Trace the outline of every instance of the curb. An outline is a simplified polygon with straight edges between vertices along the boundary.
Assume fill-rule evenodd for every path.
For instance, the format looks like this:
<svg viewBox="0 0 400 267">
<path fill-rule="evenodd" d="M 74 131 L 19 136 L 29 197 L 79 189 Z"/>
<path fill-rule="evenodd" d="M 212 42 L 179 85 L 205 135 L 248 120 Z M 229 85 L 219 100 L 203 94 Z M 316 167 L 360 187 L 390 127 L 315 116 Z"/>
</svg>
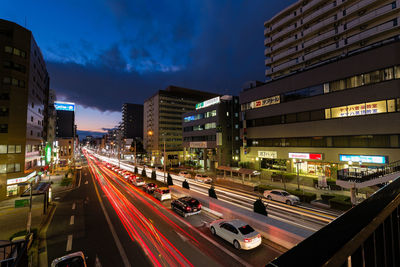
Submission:
<svg viewBox="0 0 400 267">
<path fill-rule="evenodd" d="M 37 249 L 36 251 L 37 255 L 35 255 L 37 260 L 37 266 L 49 266 L 48 264 L 47 253 L 47 249 L 46 236 L 48 227 L 52 219 L 56 209 L 57 205 L 53 202 L 53 204 L 49 204 L 49 206 L 51 205 L 50 209 L 49 209 L 47 214 L 42 220 L 39 228 L 37 244 Z"/>
</svg>

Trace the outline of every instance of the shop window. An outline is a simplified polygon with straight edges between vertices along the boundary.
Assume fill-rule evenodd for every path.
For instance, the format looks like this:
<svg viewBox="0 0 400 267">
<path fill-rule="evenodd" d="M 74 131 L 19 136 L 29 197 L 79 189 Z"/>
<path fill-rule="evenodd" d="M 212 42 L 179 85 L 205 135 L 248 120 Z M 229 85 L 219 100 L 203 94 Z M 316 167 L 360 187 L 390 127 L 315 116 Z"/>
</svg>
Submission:
<svg viewBox="0 0 400 267">
<path fill-rule="evenodd" d="M 395 112 L 396 110 L 395 99 L 390 99 L 392 100 L 387 100 L 387 112 Z"/>
<path fill-rule="evenodd" d="M 7 145 L 0 145 L 0 154 L 6 154 L 7 152 Z"/>
<path fill-rule="evenodd" d="M 391 67 L 389 68 L 387 68 L 383 70 L 383 80 L 392 80 L 394 77 L 393 68 Z"/>
<path fill-rule="evenodd" d="M 345 80 L 340 80 L 332 82 L 331 82 L 329 86 L 331 92 L 338 91 L 346 89 L 346 84 Z"/>
<path fill-rule="evenodd" d="M 14 163 L 10 164 L 7 164 L 7 173 L 10 173 L 15 172 L 15 167 Z"/>
<path fill-rule="evenodd" d="M 373 71 L 375 72 L 371 72 L 364 75 L 364 84 L 379 83 L 382 79 L 381 75 L 382 76 L 380 71 Z"/>
<path fill-rule="evenodd" d="M 358 76 L 354 76 L 346 79 L 346 84 L 347 88 L 351 88 L 358 87 L 363 85 L 363 79 L 362 75 L 356 75 Z"/>
<path fill-rule="evenodd" d="M 349 147 L 368 147 L 368 136 L 357 136 L 353 137 L 348 137 L 349 139 Z"/>
<path fill-rule="evenodd" d="M 13 196 L 18 194 L 18 185 L 9 185 L 11 186 L 7 186 L 7 196 Z"/>
<path fill-rule="evenodd" d="M 396 79 L 400 79 L 400 66 L 395 66 L 394 69 L 394 75 Z"/>
</svg>

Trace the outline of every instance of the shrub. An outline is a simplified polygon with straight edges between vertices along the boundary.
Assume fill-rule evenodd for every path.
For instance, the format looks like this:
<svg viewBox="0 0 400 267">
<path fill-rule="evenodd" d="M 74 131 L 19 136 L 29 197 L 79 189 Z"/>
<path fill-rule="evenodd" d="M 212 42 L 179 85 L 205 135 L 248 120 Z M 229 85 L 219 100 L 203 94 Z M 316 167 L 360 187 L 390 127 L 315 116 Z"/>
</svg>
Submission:
<svg viewBox="0 0 400 267">
<path fill-rule="evenodd" d="M 289 193 L 298 197 L 299 197 L 301 202 L 305 202 L 309 203 L 314 200 L 316 199 L 316 195 L 317 194 L 308 192 L 304 192 L 301 190 L 288 190 Z"/>
<path fill-rule="evenodd" d="M 69 186 L 72 182 L 72 178 L 70 178 L 64 177 L 61 181 L 61 186 Z"/>
<path fill-rule="evenodd" d="M 287 182 L 293 181 L 297 176 L 294 174 L 287 173 L 283 173 L 282 176 L 285 180 Z"/>
<path fill-rule="evenodd" d="M 335 197 L 335 195 L 329 194 L 321 194 L 321 199 L 325 202 L 329 202 L 329 200 Z"/>
<path fill-rule="evenodd" d="M 342 188 L 340 186 L 336 185 L 336 180 L 332 179 L 327 179 L 327 184 L 330 188 L 332 190 L 342 190 Z"/>
<path fill-rule="evenodd" d="M 269 190 L 276 189 L 276 187 L 268 185 L 262 184 L 259 185 L 254 187 L 254 191 L 258 191 L 258 192 L 262 193 L 266 190 Z"/>
<path fill-rule="evenodd" d="M 342 196 L 335 196 L 335 197 L 329 200 L 329 203 L 331 208 L 345 211 L 351 208 L 352 206 L 351 202 L 350 201 L 350 197 Z"/>
<path fill-rule="evenodd" d="M 147 178 L 147 176 L 145 168 L 142 169 L 142 174 L 141 175 L 145 178 Z"/>
</svg>

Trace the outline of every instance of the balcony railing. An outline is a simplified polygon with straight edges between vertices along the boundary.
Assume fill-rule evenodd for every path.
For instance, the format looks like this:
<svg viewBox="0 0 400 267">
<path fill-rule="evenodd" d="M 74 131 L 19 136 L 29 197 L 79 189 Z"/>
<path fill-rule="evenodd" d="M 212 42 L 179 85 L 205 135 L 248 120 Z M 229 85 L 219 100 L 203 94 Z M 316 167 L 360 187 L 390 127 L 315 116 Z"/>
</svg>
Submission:
<svg viewBox="0 0 400 267">
<path fill-rule="evenodd" d="M 333 37 L 335 35 L 335 31 L 333 28 L 333 30 L 326 32 L 318 36 L 316 36 L 309 40 L 304 43 L 304 47 L 308 47 L 315 44 L 319 43 L 327 39 L 328 38 Z"/>
<path fill-rule="evenodd" d="M 297 29 L 296 28 L 294 24 L 291 25 L 285 28 L 279 32 L 278 32 L 274 35 L 272 35 L 272 37 L 274 40 L 278 39 L 282 36 L 293 30 Z"/>
<path fill-rule="evenodd" d="M 361 183 L 370 180 L 376 179 L 386 175 L 391 174 L 396 172 L 400 172 L 400 161 L 396 161 L 381 167 L 372 167 L 365 169 L 358 168 L 354 168 L 348 169 L 350 168 L 342 169 L 337 171 L 337 180 L 350 181 L 356 183 Z"/>
<path fill-rule="evenodd" d="M 266 266 L 273 267 L 293 266 L 293 262 L 297 266 L 346 266 L 350 267 L 367 266 L 400 266 L 400 179 L 397 179 L 385 186 L 370 197 L 341 216 L 271 262 Z"/>
<path fill-rule="evenodd" d="M 314 12 L 310 14 L 303 19 L 303 24 L 305 24 L 318 17 L 324 14 L 328 11 L 335 7 L 335 6 L 331 1 L 330 3 Z"/>
<path fill-rule="evenodd" d="M 367 6 L 376 2 L 378 2 L 375 0 L 363 0 L 365 1 L 361 1 L 346 9 L 347 16 L 348 15 L 349 15 L 354 12 L 355 12 Z"/>
<path fill-rule="evenodd" d="M 361 17 L 355 19 L 348 23 L 347 24 L 347 28 L 349 29 L 357 26 L 361 24 L 369 21 L 392 11 L 392 5 L 390 4 L 391 5 L 387 5 L 368 13 Z"/>
<path fill-rule="evenodd" d="M 332 16 L 318 23 L 314 24 L 307 29 L 303 31 L 303 35 L 306 36 L 311 33 L 316 31 L 334 22 L 335 21 L 334 16 Z"/>
<path fill-rule="evenodd" d="M 376 35 L 381 34 L 385 31 L 387 31 L 392 29 L 396 26 L 393 25 L 393 21 L 390 21 L 388 22 L 373 28 L 367 30 L 358 34 L 356 34 L 352 36 L 347 39 L 347 43 L 350 44 L 356 42 L 361 41 L 372 36 Z"/>
</svg>

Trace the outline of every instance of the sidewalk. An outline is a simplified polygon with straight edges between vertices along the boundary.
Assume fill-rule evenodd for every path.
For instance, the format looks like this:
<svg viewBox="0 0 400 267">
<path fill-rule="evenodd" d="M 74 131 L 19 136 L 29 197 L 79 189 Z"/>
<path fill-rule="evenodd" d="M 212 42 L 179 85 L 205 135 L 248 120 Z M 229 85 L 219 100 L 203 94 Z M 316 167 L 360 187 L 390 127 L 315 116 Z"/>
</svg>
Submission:
<svg viewBox="0 0 400 267">
<path fill-rule="evenodd" d="M 29 199 L 29 197 L 15 197 L 1 201 L 0 202 L 0 240 L 8 240 L 13 234 L 17 232 L 26 230 L 27 225 L 27 221 L 29 209 L 29 205 L 25 207 L 21 207 L 15 208 L 15 200 L 25 199 Z M 31 229 L 38 229 L 43 218 L 43 195 L 32 196 L 32 216 Z M 57 175 L 51 175 L 50 179 L 53 183 L 51 187 L 53 195 L 58 192 L 68 189 L 70 187 L 65 187 L 60 185 L 61 180 L 64 174 L 61 172 Z M 48 181 L 50 177 L 47 177 L 41 180 L 44 181 Z"/>
</svg>

